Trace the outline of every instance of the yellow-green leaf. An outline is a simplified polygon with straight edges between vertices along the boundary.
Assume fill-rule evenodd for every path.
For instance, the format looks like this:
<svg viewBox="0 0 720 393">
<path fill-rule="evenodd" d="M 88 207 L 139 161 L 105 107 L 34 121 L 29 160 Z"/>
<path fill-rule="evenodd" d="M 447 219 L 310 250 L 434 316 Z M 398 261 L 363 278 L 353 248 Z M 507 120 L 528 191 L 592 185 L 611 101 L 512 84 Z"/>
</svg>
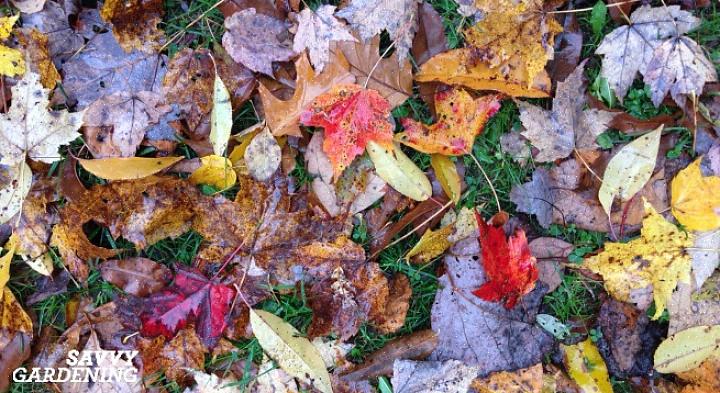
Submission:
<svg viewBox="0 0 720 393">
<path fill-rule="evenodd" d="M 449 157 L 438 154 L 433 154 L 431 157 L 431 165 L 435 172 L 435 174 L 443 190 L 450 199 L 456 204 L 459 202 L 461 190 L 461 180 L 458 174 L 456 165 Z"/>
<path fill-rule="evenodd" d="M 447 238 L 454 232 L 454 225 L 448 225 L 435 231 L 428 229 L 426 231 L 412 249 L 406 254 L 405 258 L 409 260 L 412 258 L 415 263 L 425 263 L 440 255 L 448 249 L 453 243 Z"/>
<path fill-rule="evenodd" d="M 706 359 L 711 355 L 720 356 L 720 326 L 717 325 L 713 326 L 697 326 L 679 332 L 663 341 L 656 350 L 654 356 L 654 366 L 656 370 L 662 373 L 676 373 L 691 370 L 697 367 Z"/>
<path fill-rule="evenodd" d="M 373 141 L 368 141 L 366 148 L 379 176 L 392 187 L 397 191 L 406 196 L 417 201 L 423 201 L 429 198 L 432 193 L 431 185 L 426 175 L 401 151 L 400 146 L 394 142 L 392 150 L 387 150 L 379 144 Z"/>
<path fill-rule="evenodd" d="M 215 155 L 222 156 L 227 148 L 232 126 L 232 106 L 230 96 L 228 91 L 221 79 L 216 73 L 213 92 L 213 107 L 211 113 L 211 130 L 209 139 L 212 144 Z"/>
<path fill-rule="evenodd" d="M 224 190 L 233 186 L 237 180 L 237 175 L 230 160 L 224 157 L 215 155 L 210 155 L 200 158 L 201 166 L 190 175 L 189 181 L 195 185 L 204 184 L 210 185 L 219 190 Z"/>
<path fill-rule="evenodd" d="M 608 163 L 603 178 L 603 182 L 599 191 L 599 199 L 606 213 L 610 215 L 612 205 L 615 197 L 617 196 L 624 201 L 628 200 L 643 188 L 652 175 L 655 165 L 663 126 L 662 125 L 655 130 L 636 139 L 622 148 Z"/>
<path fill-rule="evenodd" d="M 597 349 L 590 339 L 586 340 L 577 344 L 569 346 L 561 345 L 564 352 L 564 362 L 570 376 L 584 392 L 603 393 L 614 393 L 610 382 L 606 365 Z"/>
<path fill-rule="evenodd" d="M 319 351 L 308 339 L 304 337 L 292 326 L 278 317 L 266 311 L 250 309 L 250 321 L 253 332 L 263 350 L 286 372 L 292 376 L 301 379 L 310 380 L 315 388 L 324 393 L 332 393 L 331 380 Z"/>
<path fill-rule="evenodd" d="M 128 157 L 124 158 L 83 159 L 78 159 L 78 161 L 83 168 L 94 175 L 101 178 L 109 180 L 131 180 L 143 178 L 157 173 L 169 167 L 183 159 L 183 157 L 161 157 L 157 158 L 137 157 Z"/>
</svg>

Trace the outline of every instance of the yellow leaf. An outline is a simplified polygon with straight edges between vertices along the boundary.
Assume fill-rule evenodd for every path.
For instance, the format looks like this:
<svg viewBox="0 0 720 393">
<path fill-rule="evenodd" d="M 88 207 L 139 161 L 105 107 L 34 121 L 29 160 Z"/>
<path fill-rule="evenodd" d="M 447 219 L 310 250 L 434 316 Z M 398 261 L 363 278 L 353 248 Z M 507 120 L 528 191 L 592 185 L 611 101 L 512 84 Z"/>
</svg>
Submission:
<svg viewBox="0 0 720 393">
<path fill-rule="evenodd" d="M 431 165 L 442 188 L 448 197 L 456 204 L 459 202 L 461 190 L 461 180 L 457 172 L 457 168 L 454 162 L 449 157 L 438 154 L 433 154 L 431 157 Z"/>
<path fill-rule="evenodd" d="M 23 203 L 31 188 L 32 184 L 32 171 L 25 161 L 23 161 L 15 165 L 4 168 L 0 165 L 0 177 L 8 179 L 7 184 L 0 188 L 0 217 L 0 224 L 7 222 L 21 210 Z"/>
<path fill-rule="evenodd" d="M 435 231 L 428 229 L 426 231 L 418 242 L 411 250 L 409 250 L 405 257 L 408 261 L 412 258 L 415 263 L 426 263 L 445 252 L 452 244 L 447 238 L 454 232 L 454 225 L 448 225 Z"/>
<path fill-rule="evenodd" d="M 720 326 L 697 326 L 679 332 L 663 341 L 658 347 L 654 355 L 654 366 L 656 370 L 662 373 L 676 373 L 691 370 L 697 367 L 706 359 L 712 355 L 720 356 L 720 347 L 717 346 L 720 341 Z"/>
<path fill-rule="evenodd" d="M 646 216 L 643 221 L 643 226 L 640 237 L 627 243 L 606 243 L 604 251 L 585 260 L 583 266 L 603 276 L 605 287 L 612 296 L 621 301 L 630 302 L 633 298 L 633 292 L 638 293 L 652 285 L 656 311 L 653 319 L 659 318 L 670 300 L 671 296 L 679 281 L 689 283 L 691 264 L 691 257 L 685 250 L 693 245 L 693 235 L 683 233 L 674 225 L 668 222 L 645 201 Z"/>
<path fill-rule="evenodd" d="M 193 172 L 189 178 L 190 182 L 197 185 L 202 184 L 210 185 L 219 190 L 224 190 L 233 186 L 237 180 L 237 175 L 229 159 L 215 155 L 200 158 L 201 166 Z"/>
<path fill-rule="evenodd" d="M 393 150 L 387 150 L 379 144 L 373 141 L 368 141 L 366 148 L 379 176 L 392 187 L 397 191 L 410 198 L 419 201 L 423 201 L 429 198 L 432 193 L 432 187 L 427 177 L 402 151 L 397 143 L 392 144 Z"/>
<path fill-rule="evenodd" d="M 505 371 L 494 373 L 485 378 L 472 380 L 471 389 L 479 393 L 541 393 L 543 386 L 543 367 L 541 363 L 535 365 L 527 368 L 516 370 L 511 372 Z"/>
<path fill-rule="evenodd" d="M 0 74 L 12 77 L 24 74 L 25 70 L 25 62 L 22 54 L 19 50 L 0 45 Z"/>
<path fill-rule="evenodd" d="M 10 268 L 11 263 L 17 247 L 18 242 L 17 235 L 13 234 L 5 244 L 5 254 L 0 259 L 0 288 L 5 288 L 5 286 L 9 280 Z"/>
<path fill-rule="evenodd" d="M 689 230 L 696 231 L 708 231 L 720 227 L 720 177 L 714 176 L 703 177 L 700 168 L 702 157 L 698 159 L 676 175 L 672 182 L 671 188 L 672 196 L 672 211 L 677 220 Z"/>
<path fill-rule="evenodd" d="M 8 38 L 11 34 L 12 28 L 19 18 L 20 14 L 18 13 L 17 15 L 6 17 L 0 17 L 0 40 L 4 40 Z"/>
<path fill-rule="evenodd" d="M 33 334 L 33 330 L 32 321 L 15 297 L 10 289 L 5 287 L 2 293 L 2 300 L 0 303 L 0 328 L 9 330 L 10 332 L 27 334 L 31 338 Z"/>
<path fill-rule="evenodd" d="M 614 199 L 617 195 L 623 202 L 628 200 L 643 188 L 652 175 L 655 166 L 663 124 L 655 130 L 636 139 L 625 146 L 611 159 L 606 167 L 598 197 L 605 211 L 609 217 Z"/>
<path fill-rule="evenodd" d="M 527 74 L 515 58 L 511 59 L 506 68 L 508 70 L 506 75 L 498 68 L 491 68 L 479 58 L 478 51 L 471 48 L 462 48 L 441 53 L 433 57 L 421 66 L 414 78 L 420 82 L 428 82 L 435 81 L 453 85 L 461 85 L 477 90 L 493 90 L 501 92 L 513 97 L 545 98 L 549 96 L 551 82 L 545 70 L 539 72 L 533 80 L 529 81 Z"/>
<path fill-rule="evenodd" d="M 304 337 L 291 325 L 271 313 L 261 310 L 250 309 L 250 321 L 253 332 L 263 350 L 286 372 L 294 377 L 305 380 L 310 379 L 314 387 L 324 393 L 332 393 L 331 380 L 321 355 L 308 339 Z"/>
<path fill-rule="evenodd" d="M 254 125 L 233 136 L 233 138 L 237 143 L 228 157 L 234 166 L 238 166 L 243 159 L 246 149 L 257 134 L 265 128 L 265 122 L 261 122 Z"/>
<path fill-rule="evenodd" d="M 216 72 L 213 91 L 213 107 L 211 113 L 211 130 L 209 139 L 212 144 L 215 155 L 222 156 L 227 148 L 229 138 L 231 133 L 232 125 L 232 106 L 229 92 Z"/>
<path fill-rule="evenodd" d="M 157 173 L 169 167 L 183 159 L 183 157 L 161 157 L 157 158 L 137 157 L 128 157 L 126 158 L 81 159 L 77 160 L 83 168 L 94 175 L 107 180 L 131 180 L 143 178 Z"/>
<path fill-rule="evenodd" d="M 263 131 L 257 133 L 245 150 L 244 155 L 244 160 L 249 173 L 253 178 L 259 181 L 265 181 L 271 178 L 280 166 L 282 151 L 280 146 L 267 126 Z"/>
<path fill-rule="evenodd" d="M 564 352 L 564 362 L 570 376 L 585 393 L 614 393 L 610 382 L 606 365 L 597 349 L 590 339 L 586 340 L 577 344 L 569 346 L 561 345 Z"/>
</svg>

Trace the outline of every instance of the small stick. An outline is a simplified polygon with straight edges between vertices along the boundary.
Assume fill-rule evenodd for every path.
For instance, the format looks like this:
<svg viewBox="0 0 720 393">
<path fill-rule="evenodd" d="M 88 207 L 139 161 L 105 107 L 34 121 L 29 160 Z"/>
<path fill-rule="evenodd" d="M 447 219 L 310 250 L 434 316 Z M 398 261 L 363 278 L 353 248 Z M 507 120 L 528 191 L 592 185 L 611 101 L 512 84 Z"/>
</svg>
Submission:
<svg viewBox="0 0 720 393">
<path fill-rule="evenodd" d="M 496 190 L 493 184 L 477 159 L 472 153 L 467 153 L 471 157 L 478 167 L 483 175 L 486 181 L 487 181 L 492 192 L 497 206 L 498 212 L 502 211 L 502 210 Z"/>
</svg>

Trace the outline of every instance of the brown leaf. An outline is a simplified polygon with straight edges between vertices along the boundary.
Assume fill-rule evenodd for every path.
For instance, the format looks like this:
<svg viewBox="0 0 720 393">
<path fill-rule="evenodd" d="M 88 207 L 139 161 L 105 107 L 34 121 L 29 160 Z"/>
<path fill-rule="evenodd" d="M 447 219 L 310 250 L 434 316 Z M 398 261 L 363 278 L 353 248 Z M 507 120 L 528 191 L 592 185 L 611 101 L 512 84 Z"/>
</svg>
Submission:
<svg viewBox="0 0 720 393">
<path fill-rule="evenodd" d="M 316 97 L 325 92 L 335 85 L 354 82 L 355 78 L 349 71 L 349 65 L 342 55 L 338 56 L 329 63 L 327 68 L 321 73 L 315 74 L 307 58 L 303 53 L 296 61 L 295 65 L 297 73 L 297 80 L 292 98 L 286 101 L 280 100 L 263 84 L 259 85 L 258 90 L 265 113 L 265 119 L 274 136 L 290 135 L 301 136 L 298 124 L 300 114 Z"/>
<path fill-rule="evenodd" d="M 492 393 L 496 392 L 511 393 L 540 393 L 543 388 L 543 367 L 541 363 L 534 366 L 510 372 L 504 371 L 492 374 L 486 378 L 473 380 L 471 386 L 472 390 L 479 393 Z"/>
<path fill-rule="evenodd" d="M 608 7 L 609 12 L 611 17 L 615 23 L 620 24 L 628 24 L 628 17 L 634 4 L 626 2 L 623 0 L 608 0 L 607 4 L 612 6 Z M 614 5 L 618 3 L 622 4 Z"/>
<path fill-rule="evenodd" d="M 715 392 L 720 391 L 720 368 L 720 359 L 714 357 L 710 357 L 702 363 L 695 369 L 677 374 L 678 378 L 684 381 L 689 382 L 690 386 L 686 386 L 682 391 L 682 393 L 696 393 Z"/>
<path fill-rule="evenodd" d="M 610 298 L 604 302 L 600 309 L 598 320 L 603 336 L 608 343 L 614 362 L 607 362 L 610 371 L 613 375 L 629 373 L 636 361 L 645 356 L 639 353 L 642 348 L 642 340 L 641 336 L 650 321 L 646 313 L 627 303 L 620 302 Z M 620 370 L 613 370 L 615 365 Z"/>
<path fill-rule="evenodd" d="M 412 289 L 406 275 L 398 274 L 390 281 L 389 286 L 388 300 L 380 323 L 375 325 L 375 328 L 382 334 L 394 333 L 404 325 L 406 316 L 410 305 L 409 301 L 412 296 Z"/>
<path fill-rule="evenodd" d="M 225 20 L 225 33 L 222 40 L 223 46 L 235 61 L 244 65 L 253 71 L 260 72 L 270 76 L 273 76 L 272 62 L 286 61 L 294 57 L 295 53 L 292 49 L 292 43 L 288 29 L 289 27 L 284 21 L 265 15 L 256 12 L 255 8 L 249 8 L 235 13 Z"/>
<path fill-rule="evenodd" d="M 338 56 L 340 51 L 350 65 L 350 72 L 357 78 L 356 83 L 363 86 L 367 83 L 367 88 L 376 90 L 389 101 L 392 108 L 401 104 L 412 94 L 412 69 L 408 59 L 399 61 L 397 51 L 387 58 L 380 58 L 380 36 L 376 36 L 366 43 L 358 38 L 358 42 L 345 41 L 335 43 L 335 47 L 330 50 Z"/>
<path fill-rule="evenodd" d="M 67 292 L 67 286 L 70 280 L 70 275 L 67 270 L 63 269 L 59 270 L 56 270 L 53 276 L 43 276 L 39 278 L 35 284 L 36 291 L 25 299 L 25 304 L 29 306 L 40 302 L 52 296 Z"/>
<path fill-rule="evenodd" d="M 203 346 L 192 325 L 178 332 L 168 343 L 163 335 L 152 339 L 141 338 L 138 342 L 138 348 L 143 365 L 142 374 L 146 377 L 163 370 L 167 379 L 183 384 L 189 384 L 192 380 L 192 376 L 188 373 L 188 369 L 204 370 L 204 357 L 208 350 Z"/>
<path fill-rule="evenodd" d="M 23 28 L 16 30 L 16 35 L 25 52 L 25 57 L 30 60 L 26 63 L 30 65 L 30 69 L 40 75 L 41 82 L 44 87 L 53 90 L 57 83 L 61 81 L 61 77 L 54 64 L 50 55 L 48 45 L 48 35 L 42 33 L 36 29 Z"/>
<path fill-rule="evenodd" d="M 418 20 L 419 28 L 413 40 L 411 51 L 416 64 L 421 65 L 437 54 L 444 52 L 448 50 L 448 45 L 441 17 L 431 4 L 423 2 L 419 7 Z"/>
<path fill-rule="evenodd" d="M 583 45 L 583 37 L 575 14 L 570 14 L 564 17 L 563 27 L 563 31 L 556 37 L 554 58 L 548 62 L 547 69 L 549 70 L 550 78 L 554 81 L 561 81 L 566 79 L 573 71 L 579 63 Z"/>
<path fill-rule="evenodd" d="M 163 265 L 146 258 L 135 257 L 121 260 L 108 260 L 101 264 L 100 269 L 103 279 L 122 289 L 124 291 L 132 295 L 144 297 L 163 289 L 172 279 L 172 271 Z"/>
<path fill-rule="evenodd" d="M 560 261 L 564 262 L 574 249 L 575 246 L 560 239 L 548 237 L 543 237 L 532 240 L 528 245 L 532 254 L 537 260 L 537 264 L 539 272 L 539 280 L 548 285 L 548 293 L 554 291 L 562 282 L 561 268 L 559 264 Z"/>
<path fill-rule="evenodd" d="M 439 212 L 447 201 L 444 197 L 437 197 L 422 202 L 417 205 L 391 226 L 386 226 L 374 236 L 371 242 L 371 254 L 375 254 L 386 247 L 398 233 L 410 225 L 413 225 L 417 233 L 424 233 L 425 229 L 435 226 L 440 220 L 442 216 Z M 421 226 L 416 226 L 425 221 L 432 215 L 436 215 L 436 219 L 429 222 Z M 445 209 L 450 208 L 448 205 Z"/>
<path fill-rule="evenodd" d="M 32 337 L 24 333 L 10 332 L 5 328 L 0 331 L 0 338 L 3 343 L 0 353 L 0 391 L 6 391 L 10 388 L 12 379 L 11 378 L 12 373 L 26 361 L 31 356 L 31 345 Z"/>
<path fill-rule="evenodd" d="M 249 8 L 254 8 L 258 13 L 270 16 L 279 19 L 285 19 L 289 11 L 282 0 L 272 1 L 274 0 L 230 0 L 222 3 L 217 7 L 227 19 L 237 12 Z"/>
<path fill-rule="evenodd" d="M 100 14 L 103 19 L 112 24 L 112 31 L 121 46 L 127 53 L 135 49 L 147 52 L 152 52 L 159 49 L 164 40 L 163 33 L 156 26 L 162 21 L 164 13 L 164 5 L 162 0 L 106 0 L 103 4 Z"/>
<path fill-rule="evenodd" d="M 56 223 L 58 218 L 55 209 L 50 209 L 49 205 L 56 200 L 55 189 L 56 187 L 52 180 L 47 178 L 43 178 L 36 181 L 33 185 L 23 204 L 21 215 L 16 223 L 14 232 L 17 236 L 19 241 L 16 253 L 33 259 L 40 257 L 48 251 L 47 244 L 50 238 L 51 230 L 52 226 Z"/>
<path fill-rule="evenodd" d="M 70 202 L 79 199 L 86 190 L 85 187 L 79 179 L 77 173 L 77 158 L 70 156 L 62 163 L 62 172 L 60 182 L 60 193 Z"/>
</svg>

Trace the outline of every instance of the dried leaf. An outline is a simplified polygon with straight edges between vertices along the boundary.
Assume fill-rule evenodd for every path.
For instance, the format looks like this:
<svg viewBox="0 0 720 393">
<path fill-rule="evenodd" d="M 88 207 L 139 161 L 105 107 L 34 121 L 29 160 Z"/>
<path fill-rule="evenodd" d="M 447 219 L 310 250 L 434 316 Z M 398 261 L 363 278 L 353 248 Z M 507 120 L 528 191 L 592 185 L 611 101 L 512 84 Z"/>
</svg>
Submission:
<svg viewBox="0 0 720 393">
<path fill-rule="evenodd" d="M 613 389 L 610 382 L 606 366 L 604 361 L 597 349 L 589 338 L 575 345 L 567 346 L 561 345 L 564 352 L 564 356 L 563 360 L 566 368 L 571 377 L 584 392 L 612 393 Z"/>
<path fill-rule="evenodd" d="M 659 318 L 669 302 L 678 282 L 689 283 L 690 277 L 690 258 L 685 249 L 692 246 L 694 238 L 693 234 L 684 234 L 655 211 L 649 204 L 645 203 L 646 213 L 640 238 L 624 243 L 606 243 L 604 252 L 584 260 L 585 267 L 603 276 L 605 287 L 612 296 L 621 301 L 638 303 L 641 309 L 646 309 L 649 303 L 642 295 L 642 291 L 652 286 L 655 309 L 654 320 Z"/>
<path fill-rule="evenodd" d="M 253 178 L 259 181 L 265 181 L 270 179 L 280 166 L 281 156 L 281 149 L 277 142 L 271 133 L 269 128 L 265 127 L 262 131 L 255 135 L 245 151 L 244 158 L 248 171 Z"/>
<path fill-rule="evenodd" d="M 676 373 L 691 370 L 697 367 L 706 359 L 711 356 L 717 357 L 720 353 L 718 353 L 717 341 L 720 340 L 720 326 L 716 325 L 714 326 L 697 326 L 679 332 L 669 337 L 661 343 L 655 351 L 654 360 L 654 366 L 656 370 L 662 373 Z"/>
<path fill-rule="evenodd" d="M 164 3 L 160 0 L 106 0 L 99 12 L 102 19 L 112 24 L 113 34 L 121 46 L 127 53 L 135 49 L 150 53 L 158 50 L 164 40 L 163 32 L 158 29 L 157 25 L 162 22 L 164 14 Z"/>
<path fill-rule="evenodd" d="M 509 372 L 505 371 L 494 373 L 483 379 L 476 379 L 472 381 L 471 388 L 478 393 L 541 393 L 543 386 L 543 368 L 541 363 L 534 366 Z"/>
<path fill-rule="evenodd" d="M 0 214 L 0 224 L 6 223 L 21 210 L 23 203 L 31 188 L 32 182 L 32 174 L 31 169 L 26 162 L 22 162 L 16 165 L 8 166 L 0 164 L 0 173 L 7 181 L 0 184 Z"/>
<path fill-rule="evenodd" d="M 303 9 L 298 15 L 298 24 L 293 43 L 293 50 L 298 53 L 302 53 L 306 49 L 308 49 L 310 60 L 318 73 L 322 72 L 329 60 L 330 44 L 331 41 L 357 41 L 344 24 L 337 19 L 333 14 L 337 7 L 330 5 L 322 5 L 313 11 L 309 8 Z"/>
<path fill-rule="evenodd" d="M 613 202 L 616 196 L 622 201 L 626 201 L 633 197 L 637 192 L 641 190 L 651 177 L 655 167 L 663 125 L 654 131 L 641 136 L 625 146 L 609 161 L 603 176 L 603 181 L 599 191 L 598 197 L 607 215 L 610 215 Z"/>
<path fill-rule="evenodd" d="M 698 158 L 691 164 L 676 175 L 671 184 L 672 200 L 672 213 L 683 226 L 692 231 L 708 231 L 720 227 L 720 177 L 714 176 L 703 177 L 700 168 L 702 158 Z"/>
<path fill-rule="evenodd" d="M 223 156 L 227 148 L 229 138 L 231 133 L 232 125 L 232 104 L 228 90 L 220 77 L 216 73 L 213 86 L 213 105 L 211 113 L 211 129 L 209 139 L 213 146 L 214 155 Z"/>
<path fill-rule="evenodd" d="M 387 149 L 374 141 L 370 140 L 367 144 L 368 153 L 375 166 L 378 175 L 393 188 L 402 194 L 412 199 L 419 201 L 427 200 L 432 194 L 432 187 L 427 177 L 402 151 L 398 144 L 393 144 L 391 149 Z"/>
<path fill-rule="evenodd" d="M 218 190 L 225 190 L 236 184 L 237 180 L 237 175 L 230 160 L 224 157 L 215 155 L 211 155 L 200 158 L 201 166 L 192 173 L 188 180 L 192 183 L 197 185 L 202 184 L 207 184 L 212 186 Z"/>
<path fill-rule="evenodd" d="M 250 310 L 250 319 L 253 331 L 261 346 L 286 372 L 299 379 L 309 378 L 315 388 L 324 393 L 332 392 L 330 378 L 323 361 L 317 349 L 292 326 L 278 317 L 263 310 Z"/>
<path fill-rule="evenodd" d="M 130 180 L 144 178 L 155 174 L 165 169 L 182 160 L 184 157 L 160 157 L 156 158 L 136 157 L 129 157 L 127 158 L 78 159 L 78 161 L 83 168 L 94 175 L 109 180 Z"/>
<path fill-rule="evenodd" d="M 100 268 L 101 274 L 104 280 L 116 286 L 120 287 L 123 291 L 132 295 L 144 297 L 159 291 L 165 287 L 172 279 L 172 272 L 165 266 L 146 258 L 135 257 L 121 260 L 108 260 L 101 264 Z"/>
<path fill-rule="evenodd" d="M 447 91 L 438 92 L 434 95 L 438 121 L 430 127 L 408 118 L 401 119 L 405 132 L 395 135 L 396 140 L 422 152 L 430 154 L 457 155 L 470 154 L 475 138 L 483 129 L 487 120 L 495 114 L 500 108 L 499 96 L 491 95 L 473 99 L 471 95 L 462 89 L 455 89 Z"/>
<path fill-rule="evenodd" d="M 458 360 L 434 361 L 395 360 L 393 367 L 393 376 L 391 381 L 394 393 L 417 393 L 421 392 L 436 393 L 450 393 L 467 392 L 472 381 L 478 373 L 478 367 L 469 366 Z"/>
<path fill-rule="evenodd" d="M 273 75 L 272 62 L 286 61 L 295 56 L 289 34 L 288 27 L 284 21 L 256 12 L 255 8 L 249 8 L 237 12 L 225 19 L 225 33 L 222 40 L 223 46 L 235 61 L 244 65 L 255 72 L 260 72 L 269 76 Z"/>
</svg>

